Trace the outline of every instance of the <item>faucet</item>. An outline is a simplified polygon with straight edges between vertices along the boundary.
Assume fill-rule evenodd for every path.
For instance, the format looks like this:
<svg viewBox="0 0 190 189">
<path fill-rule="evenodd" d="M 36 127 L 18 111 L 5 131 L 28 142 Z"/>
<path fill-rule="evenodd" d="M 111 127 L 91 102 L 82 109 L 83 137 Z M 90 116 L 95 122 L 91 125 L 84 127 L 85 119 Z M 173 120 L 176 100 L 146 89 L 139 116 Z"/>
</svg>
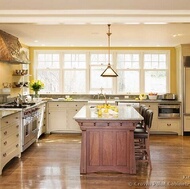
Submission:
<svg viewBox="0 0 190 189">
<path fill-rule="evenodd" d="M 107 100 L 106 93 L 103 94 L 102 90 L 103 92 L 103 88 L 100 88 L 101 92 L 102 93 L 98 93 L 98 99 L 103 99 L 101 98 L 105 99 L 105 104 L 107 104 Z"/>
<path fill-rule="evenodd" d="M 16 98 L 16 102 L 17 106 L 21 106 L 23 102 L 22 97 L 22 96 L 19 92 Z"/>
</svg>

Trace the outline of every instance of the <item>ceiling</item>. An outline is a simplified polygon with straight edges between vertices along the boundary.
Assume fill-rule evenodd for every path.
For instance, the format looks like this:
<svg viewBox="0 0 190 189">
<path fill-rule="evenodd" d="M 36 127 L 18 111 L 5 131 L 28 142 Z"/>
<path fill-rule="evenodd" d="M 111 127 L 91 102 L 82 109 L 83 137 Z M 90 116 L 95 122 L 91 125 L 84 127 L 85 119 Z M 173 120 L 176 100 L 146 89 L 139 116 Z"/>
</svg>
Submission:
<svg viewBox="0 0 190 189">
<path fill-rule="evenodd" d="M 190 43 L 190 0 L 180 0 L 180 5 L 178 0 L 159 0 L 161 1 L 154 0 L 148 1 L 150 0 L 108 0 L 103 1 L 101 0 L 80 0 L 82 1 L 74 0 L 70 1 L 62 0 L 55 0 L 52 5 L 52 0 L 34 0 L 29 4 L 24 0 L 16 0 L 17 3 L 13 5 L 11 0 L 0 0 L 1 5 L 0 10 L 0 29 L 5 31 L 19 38 L 22 43 L 29 46 L 62 47 L 102 47 L 107 46 L 107 24 L 111 24 L 111 46 L 120 47 L 173 47 L 182 44 Z"/>
</svg>

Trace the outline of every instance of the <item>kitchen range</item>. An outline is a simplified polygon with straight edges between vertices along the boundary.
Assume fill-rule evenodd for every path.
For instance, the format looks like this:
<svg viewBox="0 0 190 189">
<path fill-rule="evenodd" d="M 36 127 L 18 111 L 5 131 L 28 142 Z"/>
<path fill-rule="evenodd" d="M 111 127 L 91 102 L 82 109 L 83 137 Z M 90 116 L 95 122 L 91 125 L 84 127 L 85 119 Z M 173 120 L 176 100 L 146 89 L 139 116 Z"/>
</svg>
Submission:
<svg viewBox="0 0 190 189">
<path fill-rule="evenodd" d="M 12 102 L 10 103 L 9 103 L 1 105 L 0 106 L 1 109 L 12 109 L 10 110 L 18 109 L 16 110 L 20 109 L 22 112 L 21 132 L 21 152 L 23 152 L 25 150 L 33 143 L 37 140 L 38 130 L 39 130 L 38 125 L 38 118 L 39 118 L 41 114 L 39 109 L 36 103 L 31 102 L 27 103 L 23 103 L 19 105 L 17 103 L 13 102 Z"/>
</svg>

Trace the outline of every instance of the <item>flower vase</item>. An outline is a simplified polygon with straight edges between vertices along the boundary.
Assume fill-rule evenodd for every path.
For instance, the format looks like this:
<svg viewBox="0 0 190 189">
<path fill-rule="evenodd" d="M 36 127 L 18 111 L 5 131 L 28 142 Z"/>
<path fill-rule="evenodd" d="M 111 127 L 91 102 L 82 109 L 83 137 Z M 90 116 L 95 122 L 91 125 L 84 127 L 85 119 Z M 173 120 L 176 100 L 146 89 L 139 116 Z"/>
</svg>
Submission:
<svg viewBox="0 0 190 189">
<path fill-rule="evenodd" d="M 40 91 L 34 91 L 35 93 L 34 97 L 37 98 L 39 98 L 39 94 L 37 93 Z"/>
</svg>

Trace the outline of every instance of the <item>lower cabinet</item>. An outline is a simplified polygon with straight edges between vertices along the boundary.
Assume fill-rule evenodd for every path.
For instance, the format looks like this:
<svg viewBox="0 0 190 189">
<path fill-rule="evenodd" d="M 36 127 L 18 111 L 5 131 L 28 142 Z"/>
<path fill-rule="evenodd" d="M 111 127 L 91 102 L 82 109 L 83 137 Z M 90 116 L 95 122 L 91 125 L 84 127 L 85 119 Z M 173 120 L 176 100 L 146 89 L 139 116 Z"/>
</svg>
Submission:
<svg viewBox="0 0 190 189">
<path fill-rule="evenodd" d="M 78 102 L 74 101 L 69 101 L 71 102 L 48 102 L 47 105 L 48 109 L 47 110 L 47 133 L 56 132 L 74 133 L 78 133 L 81 132 L 80 128 L 78 124 L 73 118 L 74 116 L 87 102 L 85 101 Z"/>
<path fill-rule="evenodd" d="M 190 132 L 190 116 L 186 116 L 185 114 L 184 119 L 184 132 Z"/>
<path fill-rule="evenodd" d="M 0 142 L 1 140 L 0 147 L 0 175 L 2 174 L 2 170 L 4 167 L 12 158 L 17 157 L 21 157 L 20 138 L 21 117 L 21 112 L 18 112 L 2 118 L 0 122 Z"/>
<path fill-rule="evenodd" d="M 170 133 L 177 133 L 178 135 L 182 135 L 182 130 L 181 119 L 159 119 L 158 116 L 158 103 L 156 102 L 142 102 L 144 103 L 139 103 L 145 105 L 150 109 L 152 110 L 154 114 L 153 115 L 152 126 L 150 132 L 155 134 Z"/>
</svg>

